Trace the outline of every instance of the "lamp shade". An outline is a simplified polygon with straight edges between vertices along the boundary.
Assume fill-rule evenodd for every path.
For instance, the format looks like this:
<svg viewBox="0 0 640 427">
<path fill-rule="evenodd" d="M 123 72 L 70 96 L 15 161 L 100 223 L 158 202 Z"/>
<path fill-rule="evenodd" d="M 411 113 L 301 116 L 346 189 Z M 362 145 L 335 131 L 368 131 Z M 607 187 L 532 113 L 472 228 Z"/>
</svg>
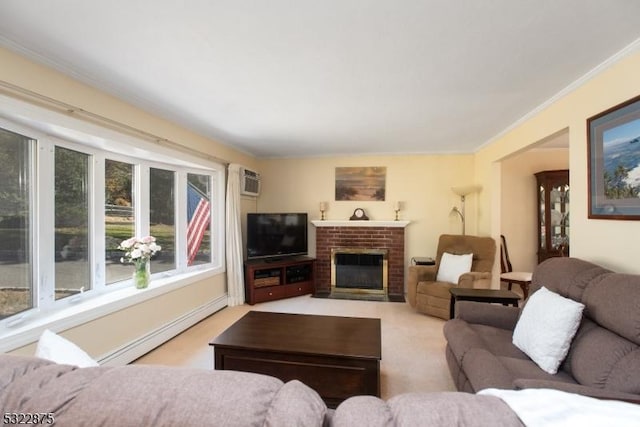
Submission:
<svg viewBox="0 0 640 427">
<path fill-rule="evenodd" d="M 466 195 L 480 191 L 482 187 L 478 185 L 468 185 L 466 186 L 461 186 L 453 187 L 451 188 L 453 192 L 459 196 L 466 196 Z"/>
</svg>

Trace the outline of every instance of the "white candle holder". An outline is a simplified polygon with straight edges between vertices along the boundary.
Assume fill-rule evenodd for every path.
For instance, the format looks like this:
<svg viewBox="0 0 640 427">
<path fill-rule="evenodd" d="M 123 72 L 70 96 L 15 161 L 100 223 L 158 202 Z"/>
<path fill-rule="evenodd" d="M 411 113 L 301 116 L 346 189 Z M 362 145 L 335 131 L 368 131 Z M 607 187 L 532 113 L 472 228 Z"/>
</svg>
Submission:
<svg viewBox="0 0 640 427">
<path fill-rule="evenodd" d="M 399 219 L 399 213 L 401 209 L 401 202 L 397 201 L 394 204 L 395 217 L 395 221 L 398 221 Z"/>
<path fill-rule="evenodd" d="M 320 202 L 319 208 L 321 215 L 321 220 L 325 220 L 325 212 L 327 209 L 327 203 L 325 202 Z"/>
</svg>

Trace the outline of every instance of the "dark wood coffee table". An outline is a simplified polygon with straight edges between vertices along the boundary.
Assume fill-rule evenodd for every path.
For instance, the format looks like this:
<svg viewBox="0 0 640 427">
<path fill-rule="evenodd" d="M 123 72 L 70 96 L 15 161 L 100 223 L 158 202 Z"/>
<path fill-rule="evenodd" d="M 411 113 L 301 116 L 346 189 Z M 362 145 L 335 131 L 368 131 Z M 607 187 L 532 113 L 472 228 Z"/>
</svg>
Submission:
<svg viewBox="0 0 640 427">
<path fill-rule="evenodd" d="M 316 390 L 329 407 L 335 407 L 341 402 L 351 396 L 364 394 L 380 396 L 381 324 L 380 319 L 279 313 L 250 311 L 209 343 L 214 349 L 214 365 L 217 370 L 237 370 L 271 375 L 285 381 L 297 379 Z"/>
<path fill-rule="evenodd" d="M 449 290 L 451 295 L 450 306 L 450 318 L 454 319 L 456 301 L 463 301 L 461 300 L 493 303 L 500 303 L 504 305 L 512 305 L 517 308 L 520 296 L 512 291 L 487 289 L 478 289 L 454 287 Z"/>
</svg>

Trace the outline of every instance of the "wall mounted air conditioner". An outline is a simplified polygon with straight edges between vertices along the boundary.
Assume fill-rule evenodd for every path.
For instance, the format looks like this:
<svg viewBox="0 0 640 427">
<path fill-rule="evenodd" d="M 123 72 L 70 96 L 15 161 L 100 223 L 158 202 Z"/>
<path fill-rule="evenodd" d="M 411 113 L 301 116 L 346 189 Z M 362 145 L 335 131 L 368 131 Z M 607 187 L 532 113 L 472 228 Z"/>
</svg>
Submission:
<svg viewBox="0 0 640 427">
<path fill-rule="evenodd" d="M 259 195 L 261 186 L 261 179 L 260 174 L 254 171 L 247 169 L 241 166 L 240 169 L 241 194 L 244 195 L 256 197 Z"/>
</svg>

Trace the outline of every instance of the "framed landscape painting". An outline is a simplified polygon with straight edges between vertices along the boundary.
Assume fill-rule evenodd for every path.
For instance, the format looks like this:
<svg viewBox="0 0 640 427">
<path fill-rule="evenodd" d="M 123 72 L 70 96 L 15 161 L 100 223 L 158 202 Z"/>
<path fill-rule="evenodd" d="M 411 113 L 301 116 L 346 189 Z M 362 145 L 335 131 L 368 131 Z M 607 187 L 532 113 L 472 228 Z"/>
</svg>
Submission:
<svg viewBox="0 0 640 427">
<path fill-rule="evenodd" d="M 384 201 L 386 188 L 386 167 L 336 167 L 335 172 L 335 201 L 342 201 L 351 200 L 354 201 Z"/>
<path fill-rule="evenodd" d="M 640 95 L 588 119 L 587 123 L 588 141 L 588 167 L 589 205 L 588 218 L 597 219 L 640 220 Z"/>
</svg>

